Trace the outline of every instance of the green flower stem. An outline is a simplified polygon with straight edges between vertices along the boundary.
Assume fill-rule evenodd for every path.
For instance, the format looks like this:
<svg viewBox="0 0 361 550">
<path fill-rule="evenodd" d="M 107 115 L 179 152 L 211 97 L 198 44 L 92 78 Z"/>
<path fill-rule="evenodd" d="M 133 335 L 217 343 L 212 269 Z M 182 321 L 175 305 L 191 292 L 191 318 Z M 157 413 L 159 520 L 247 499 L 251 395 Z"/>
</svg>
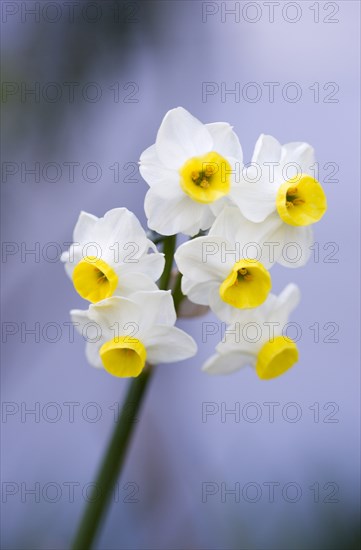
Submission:
<svg viewBox="0 0 361 550">
<path fill-rule="evenodd" d="M 163 251 L 165 255 L 165 265 L 163 273 L 159 281 L 159 288 L 162 290 L 168 290 L 172 270 L 176 245 L 176 234 L 168 237 L 164 240 L 163 247 Z"/>
<path fill-rule="evenodd" d="M 129 388 L 120 417 L 116 425 L 107 450 L 100 468 L 94 490 L 88 502 L 76 536 L 72 546 L 73 550 L 87 550 L 92 548 L 93 543 L 103 519 L 111 497 L 112 492 L 125 461 L 128 446 L 136 423 L 137 415 L 139 410 L 149 381 L 151 377 L 152 371 L 152 367 L 147 367 L 141 374 L 131 382 Z"/>
<path fill-rule="evenodd" d="M 174 305 L 177 312 L 181 303 L 185 297 L 182 292 L 181 287 L 182 273 L 178 272 L 177 276 L 172 293 L 173 295 Z"/>
<path fill-rule="evenodd" d="M 128 448 L 145 393 L 154 370 L 152 366 L 147 366 L 139 376 L 131 381 L 125 400 L 120 417 L 115 427 L 113 434 L 99 470 L 94 489 L 87 505 L 72 546 L 72 550 L 90 550 L 97 535 L 109 503 L 114 486 L 122 470 L 126 457 Z M 159 282 L 160 289 L 166 290 L 169 286 L 176 244 L 176 235 L 165 237 L 163 244 L 163 251 L 165 255 L 165 268 Z"/>
</svg>

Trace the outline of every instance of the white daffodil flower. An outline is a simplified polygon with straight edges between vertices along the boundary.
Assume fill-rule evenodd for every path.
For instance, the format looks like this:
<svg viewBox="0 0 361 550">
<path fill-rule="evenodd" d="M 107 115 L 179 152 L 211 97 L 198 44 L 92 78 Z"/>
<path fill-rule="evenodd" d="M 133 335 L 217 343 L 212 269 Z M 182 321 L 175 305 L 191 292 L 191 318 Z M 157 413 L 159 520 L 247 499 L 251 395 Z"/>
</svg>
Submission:
<svg viewBox="0 0 361 550">
<path fill-rule="evenodd" d="M 165 116 L 157 133 L 156 143 L 144 151 L 140 158 L 140 173 L 150 187 L 145 199 L 145 210 L 150 228 L 164 235 L 182 233 L 192 236 L 210 227 L 220 208 L 223 198 L 230 195 L 235 181 L 239 181 L 243 155 L 239 140 L 228 123 L 203 124 L 183 108 L 179 107 L 169 111 Z"/>
<path fill-rule="evenodd" d="M 73 242 L 68 251 L 62 254 L 61 259 L 65 264 L 66 272 L 72 280 L 76 290 L 82 297 L 91 302 L 98 302 L 114 295 L 129 296 L 134 292 L 141 290 L 154 290 L 158 288 L 155 282 L 160 276 L 164 268 L 164 255 L 158 252 L 153 242 L 148 239 L 140 223 L 134 214 L 125 208 L 116 208 L 107 212 L 102 219 L 82 211 L 74 229 Z"/>
<path fill-rule="evenodd" d="M 225 207 L 210 229 L 208 236 L 195 238 L 181 245 L 175 253 L 175 258 L 179 271 L 183 274 L 182 281 L 182 292 L 192 301 L 198 304 L 207 305 L 215 312 L 222 321 L 231 323 L 237 320 L 240 310 L 260 306 L 266 299 L 271 289 L 271 278 L 268 269 L 272 263 L 270 259 L 270 251 L 267 246 L 269 239 L 275 228 L 275 220 L 267 220 L 262 224 L 255 224 L 245 219 L 237 207 Z"/>
<path fill-rule="evenodd" d="M 221 341 L 216 348 L 217 353 L 208 359 L 202 368 L 205 372 L 215 375 L 230 374 L 246 366 L 254 367 L 258 376 L 262 379 L 272 379 L 282 374 L 294 365 L 298 360 L 298 349 L 296 343 L 285 334 L 289 316 L 299 302 L 300 294 L 298 287 L 290 283 L 279 296 L 271 294 L 261 307 L 245 314 L 238 322 L 229 326 L 225 332 Z"/>
<path fill-rule="evenodd" d="M 278 221 L 278 226 L 272 238 L 274 242 L 279 243 L 276 251 L 278 263 L 288 267 L 298 267 L 304 265 L 310 257 L 310 247 L 313 243 L 313 234 L 311 226 L 322 218 L 327 209 L 327 200 L 321 184 L 312 176 L 315 168 L 315 159 L 314 150 L 309 144 L 301 142 L 288 143 L 282 146 L 276 139 L 268 135 L 261 135 L 256 144 L 250 166 L 243 170 L 241 181 L 232 191 L 232 199 L 240 209 L 245 218 L 256 223 L 263 222 L 268 216 L 274 216 Z M 289 255 L 281 252 L 291 243 L 297 243 L 300 253 Z"/>
<path fill-rule="evenodd" d="M 86 346 L 86 356 L 90 364 L 95 367 L 103 368 L 115 377 L 136 377 L 141 373 L 146 363 L 153 364 L 173 362 L 183 360 L 195 355 L 197 348 L 195 341 L 185 332 L 175 327 L 176 317 L 171 291 L 159 291 L 143 291 L 135 293 L 129 298 L 115 296 L 89 306 L 88 311 L 74 310 L 70 312 L 72 320 L 80 334 L 88 340 Z"/>
</svg>

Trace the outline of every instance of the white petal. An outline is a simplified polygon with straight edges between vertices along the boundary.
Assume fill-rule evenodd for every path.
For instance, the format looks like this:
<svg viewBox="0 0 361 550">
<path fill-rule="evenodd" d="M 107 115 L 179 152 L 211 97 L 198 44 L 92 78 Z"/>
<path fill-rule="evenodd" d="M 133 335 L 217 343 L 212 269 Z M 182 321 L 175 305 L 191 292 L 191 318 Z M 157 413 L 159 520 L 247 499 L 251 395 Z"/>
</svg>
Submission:
<svg viewBox="0 0 361 550">
<path fill-rule="evenodd" d="M 144 331 L 154 327 L 154 325 L 160 325 L 173 326 L 175 323 L 177 318 L 171 291 L 163 291 L 157 290 L 145 292 L 147 291 L 138 292 L 132 295 L 132 301 L 138 304 L 142 311 L 142 326 Z"/>
<path fill-rule="evenodd" d="M 234 157 L 238 162 L 242 163 L 243 157 L 242 149 L 239 140 L 232 127 L 227 123 L 219 122 L 217 123 L 205 124 L 212 137 L 213 141 L 213 150 L 226 158 L 229 157 Z"/>
<path fill-rule="evenodd" d="M 85 354 L 88 361 L 90 365 L 96 368 L 103 368 L 103 366 L 99 352 L 100 349 L 104 342 L 100 341 L 95 343 L 87 342 L 85 349 Z"/>
<path fill-rule="evenodd" d="M 102 250 L 102 258 L 111 265 L 115 263 L 120 263 L 130 258 L 138 258 L 147 251 L 148 245 L 148 241 L 145 232 L 136 216 L 131 212 L 125 208 L 116 208 L 107 212 L 103 218 L 99 219 L 95 229 L 95 238 Z"/>
<path fill-rule="evenodd" d="M 68 250 L 63 253 L 61 257 L 61 261 L 65 262 L 65 269 L 68 275 L 71 277 L 74 268 L 77 264 L 83 257 L 83 249 L 86 254 L 86 247 L 84 250 L 84 241 L 82 244 L 76 243 L 71 245 Z M 89 242 L 94 242 L 91 238 Z M 96 252 L 95 249 L 92 250 Z M 88 253 L 91 254 L 91 252 Z"/>
<path fill-rule="evenodd" d="M 126 272 L 120 273 L 119 278 L 118 286 L 115 293 L 119 296 L 131 297 L 132 294 L 139 291 L 151 291 L 158 290 L 158 287 L 154 281 L 147 275 L 142 273 L 129 271 L 131 272 Z"/>
<path fill-rule="evenodd" d="M 210 302 L 210 297 L 211 293 L 218 292 L 219 286 L 219 282 L 209 281 L 201 283 L 196 282 L 185 277 L 182 277 L 182 291 L 193 303 L 208 306 Z"/>
<path fill-rule="evenodd" d="M 229 324 L 255 322 L 261 322 L 262 318 L 260 314 L 262 306 L 257 308 L 243 309 L 238 309 L 223 301 L 220 295 L 219 287 L 210 293 L 209 305 L 212 311 L 218 316 L 220 320 Z"/>
<path fill-rule="evenodd" d="M 139 162 L 140 166 L 145 165 L 161 165 L 159 158 L 157 154 L 155 143 L 143 151 L 140 157 Z"/>
<path fill-rule="evenodd" d="M 221 238 L 213 236 L 208 236 L 204 237 L 198 237 L 183 244 L 178 248 L 175 254 L 175 260 L 179 270 L 183 274 L 188 278 L 199 283 L 211 281 L 221 281 L 229 274 L 229 263 L 222 262 L 222 256 L 221 251 L 227 243 Z"/>
<path fill-rule="evenodd" d="M 233 255 L 233 263 L 242 258 L 254 259 L 260 262 L 266 267 L 271 265 L 269 248 L 275 232 L 280 226 L 281 222 L 278 215 L 270 216 L 262 223 L 255 223 L 251 222 L 245 218 L 237 207 L 233 206 L 228 206 L 223 209 L 210 229 L 209 236 L 220 236 L 225 239 L 228 243 L 234 243 L 227 248 L 227 254 L 232 258 L 232 250 L 237 251 Z"/>
<path fill-rule="evenodd" d="M 69 250 L 67 250 L 63 252 L 62 253 L 60 257 L 61 262 L 64 263 L 68 262 L 69 260 Z"/>
<path fill-rule="evenodd" d="M 264 163 L 277 162 L 279 163 L 281 159 L 281 144 L 273 137 L 269 135 L 261 134 L 256 143 L 252 158 L 252 163 L 254 163 L 261 167 L 264 173 Z M 266 167 L 268 166 L 266 163 Z"/>
<path fill-rule="evenodd" d="M 216 347 L 217 352 L 223 354 L 232 352 L 238 350 L 256 355 L 262 346 L 270 338 L 273 330 L 275 336 L 282 334 L 282 329 L 287 322 L 290 314 L 300 301 L 300 292 L 298 287 L 293 284 L 289 284 L 282 292 L 279 296 L 270 293 L 266 301 L 258 308 L 238 310 L 234 307 L 229 321 L 223 319 L 231 324 L 227 328 L 220 343 Z M 273 322 L 278 324 L 274 326 L 267 325 L 268 322 Z"/>
<path fill-rule="evenodd" d="M 208 230 L 211 226 L 215 219 L 215 216 L 212 211 L 209 205 L 202 204 L 200 211 L 200 217 L 196 218 L 194 223 L 190 226 L 183 233 L 190 236 L 194 236 L 198 234 L 200 230 L 204 231 Z"/>
<path fill-rule="evenodd" d="M 183 193 L 181 198 L 178 197 L 169 199 L 156 194 L 151 188 L 146 194 L 144 206 L 148 222 L 149 228 L 154 230 L 163 235 L 170 235 L 182 233 L 190 235 L 196 234 L 199 230 L 202 216 L 202 211 L 205 206 L 192 200 L 192 199 Z"/>
<path fill-rule="evenodd" d="M 130 262 L 123 263 L 119 268 L 119 276 L 124 277 L 136 273 L 134 274 L 140 273 L 149 277 L 153 281 L 157 281 L 162 273 L 164 268 L 165 261 L 163 253 L 155 252 L 157 253 L 146 254 L 140 257 L 139 260 Z"/>
<path fill-rule="evenodd" d="M 158 196 L 168 200 L 173 199 L 181 200 L 185 195 L 185 194 L 180 185 L 180 177 L 178 173 L 174 172 L 173 173 L 172 179 L 167 180 L 166 182 L 162 182 L 154 184 L 150 186 L 154 194 L 158 195 Z"/>
<path fill-rule="evenodd" d="M 103 342 L 118 336 L 132 336 L 141 339 L 142 333 L 142 311 L 138 304 L 127 298 L 116 296 L 112 297 L 95 304 L 91 304 L 89 308 L 89 317 L 101 327 Z"/>
<path fill-rule="evenodd" d="M 313 147 L 307 143 L 303 142 L 294 142 L 286 144 L 282 147 L 282 155 L 281 162 L 284 166 L 289 163 L 296 163 L 300 167 L 297 171 L 297 167 L 294 174 L 292 173 L 292 169 L 290 166 L 289 170 L 284 169 L 286 174 L 287 179 L 289 179 L 301 171 L 303 173 L 314 175 L 315 153 Z"/>
<path fill-rule="evenodd" d="M 88 310 L 81 310 L 75 309 L 70 311 L 71 320 L 75 327 L 77 331 L 81 334 L 83 334 L 84 327 L 89 323 L 89 315 Z"/>
<path fill-rule="evenodd" d="M 249 220 L 256 223 L 263 222 L 272 212 L 276 211 L 276 203 L 277 189 L 275 185 L 271 184 L 265 184 L 262 180 L 254 183 L 244 182 L 232 187 L 229 195 L 231 199 L 239 208 L 244 216 Z"/>
<path fill-rule="evenodd" d="M 314 241 L 313 230 L 310 226 L 301 227 L 288 225 L 289 224 L 282 223 L 273 233 L 270 239 L 274 244 L 279 243 L 276 248 L 278 252 L 274 259 L 281 265 L 291 268 L 297 268 L 306 264 L 310 257 L 311 253 L 311 247 Z"/>
<path fill-rule="evenodd" d="M 209 236 L 221 237 L 227 242 L 231 243 L 236 241 L 236 235 L 244 225 L 245 229 L 254 226 L 242 214 L 236 206 L 225 206 L 216 219 L 209 232 Z M 258 225 L 254 227 L 262 227 Z"/>
<path fill-rule="evenodd" d="M 72 278 L 72 274 L 75 266 L 77 264 L 73 261 L 74 262 L 69 262 L 69 251 L 67 251 L 62 254 L 61 259 L 62 262 L 65 262 L 64 268 L 66 273 L 70 279 Z M 80 257 L 78 261 L 80 261 L 81 257 Z"/>
<path fill-rule="evenodd" d="M 164 118 L 158 132 L 156 142 L 156 149 L 159 159 L 166 167 L 180 169 L 189 158 L 203 154 L 212 150 L 212 139 L 207 127 L 182 107 L 178 107 L 169 111 Z"/>
<path fill-rule="evenodd" d="M 164 193 L 179 192 L 181 192 L 179 183 L 180 177 L 177 170 L 167 168 L 163 165 L 158 157 L 156 150 L 156 146 L 154 145 L 145 150 L 140 157 L 140 165 L 139 169 L 142 176 L 150 187 L 154 187 L 164 186 Z"/>
<path fill-rule="evenodd" d="M 208 230 L 211 226 L 212 224 L 215 220 L 215 216 L 210 206 L 211 205 L 204 205 L 204 207 L 201 212 L 200 227 L 201 230 Z M 217 202 L 219 201 L 214 201 Z"/>
<path fill-rule="evenodd" d="M 219 285 L 218 288 L 209 295 L 209 305 L 212 311 L 218 316 L 221 321 L 228 323 L 232 323 L 236 321 L 237 314 L 238 310 L 232 306 L 222 300 L 219 293 Z"/>
<path fill-rule="evenodd" d="M 230 195 L 227 195 L 210 204 L 210 208 L 212 211 L 215 217 L 219 217 L 218 216 L 223 210 L 226 206 L 233 206 L 235 205 Z"/>
<path fill-rule="evenodd" d="M 87 212 L 81 211 L 73 232 L 73 241 L 79 243 L 88 242 L 92 240 L 92 234 L 95 226 L 98 219 L 97 217 Z"/>
<path fill-rule="evenodd" d="M 236 310 L 238 317 L 236 321 L 228 325 L 226 330 L 222 335 L 222 339 L 216 347 L 216 351 L 221 354 L 240 352 L 256 356 L 263 344 L 268 338 L 268 327 L 263 325 L 266 318 L 259 310 L 262 308 L 255 308 L 246 310 Z"/>
<path fill-rule="evenodd" d="M 288 321 L 289 317 L 292 312 L 297 306 L 300 300 L 300 291 L 298 286 L 292 283 L 287 285 L 284 289 L 276 298 L 273 303 L 272 309 L 270 311 L 267 316 L 268 320 L 274 322 L 279 322 L 281 331 L 284 326 Z"/>
<path fill-rule="evenodd" d="M 161 326 L 156 326 L 147 335 L 144 341 L 147 351 L 147 361 L 152 364 L 174 362 L 186 359 L 195 355 L 197 351 L 197 346 L 192 337 L 183 331 L 175 327 Z"/>
<path fill-rule="evenodd" d="M 69 249 L 61 254 L 61 261 L 65 263 L 65 270 L 68 276 L 71 278 L 75 265 L 81 260 L 83 244 L 94 241 L 94 233 L 98 219 L 96 216 L 83 211 L 81 211 L 73 232 L 73 241 L 75 244 L 70 245 Z"/>
<path fill-rule="evenodd" d="M 255 357 L 249 354 L 245 354 L 241 352 L 232 352 L 234 353 L 224 354 L 225 355 L 216 354 L 210 357 L 203 366 L 202 370 L 208 374 L 215 375 L 223 375 L 230 374 L 239 370 L 243 367 L 249 365 L 254 366 L 255 361 Z"/>
</svg>

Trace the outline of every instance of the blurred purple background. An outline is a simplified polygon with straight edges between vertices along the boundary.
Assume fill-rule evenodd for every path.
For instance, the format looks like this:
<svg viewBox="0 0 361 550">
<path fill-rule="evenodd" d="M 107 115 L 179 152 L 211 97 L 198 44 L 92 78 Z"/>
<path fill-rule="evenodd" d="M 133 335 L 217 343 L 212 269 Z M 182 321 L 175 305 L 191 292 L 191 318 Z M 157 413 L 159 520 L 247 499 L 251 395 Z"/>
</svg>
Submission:
<svg viewBox="0 0 361 550">
<path fill-rule="evenodd" d="M 198 357 L 179 364 L 159 366 L 141 413 L 119 489 L 97 543 L 97 549 L 196 549 L 323 550 L 358 547 L 359 479 L 359 234 L 359 2 L 275 2 L 273 23 L 268 2 L 152 1 L 144 2 L 74 2 L 74 19 L 67 2 L 2 2 L 3 159 L 2 190 L 2 239 L 3 243 L 2 480 L 2 549 L 68 549 L 85 504 L 83 494 L 92 481 L 114 424 L 114 411 L 128 384 L 87 366 L 81 336 L 69 343 L 69 309 L 87 306 L 76 294 L 59 261 L 48 261 L 57 255 L 56 243 L 65 250 L 80 209 L 102 216 L 110 207 L 127 206 L 146 224 L 142 203 L 147 187 L 134 166 L 143 150 L 152 143 L 166 110 L 181 104 L 204 122 L 226 121 L 234 125 L 248 163 L 259 133 L 271 133 L 283 143 L 304 140 L 314 145 L 329 204 L 328 214 L 314 230 L 321 256 L 300 270 L 273 269 L 274 290 L 278 292 L 291 280 L 299 284 L 303 300 L 291 319 L 301 326 L 300 363 L 283 377 L 265 383 L 249 369 L 228 377 L 209 377 L 201 372 L 202 362 L 212 353 L 220 334 L 202 340 L 202 322 L 216 322 L 213 316 L 179 322 L 199 343 Z M 204 82 L 212 83 L 213 95 L 201 96 Z M 270 422 L 267 402 L 276 404 L 274 422 Z M 40 338 L 24 332 L 40 323 Z M 239 482 L 240 501 L 223 489 L 234 489 Z M 239 406 L 240 418 L 221 413 Z M 276 83 L 274 102 L 269 99 L 270 82 Z M 207 402 L 215 414 L 201 417 Z M 269 499 L 269 485 L 275 483 L 275 499 Z M 319 343 L 314 340 L 315 323 L 319 323 Z M 38 247 L 39 257 L 23 252 Z M 239 85 L 239 95 L 224 94 Z M 26 94 L 25 85 L 36 90 L 36 95 Z M 38 177 L 25 170 L 39 169 Z M 133 492 L 136 502 L 127 502 Z M 205 494 L 206 486 L 216 494 Z"/>
</svg>

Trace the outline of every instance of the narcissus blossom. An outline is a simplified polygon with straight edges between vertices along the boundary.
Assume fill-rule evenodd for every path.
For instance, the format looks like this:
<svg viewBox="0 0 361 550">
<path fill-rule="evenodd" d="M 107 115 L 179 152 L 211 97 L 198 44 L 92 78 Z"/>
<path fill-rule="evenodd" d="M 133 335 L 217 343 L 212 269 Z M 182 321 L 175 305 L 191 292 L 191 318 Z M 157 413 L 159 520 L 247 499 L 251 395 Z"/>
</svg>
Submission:
<svg viewBox="0 0 361 550">
<path fill-rule="evenodd" d="M 164 118 L 157 134 L 156 143 L 144 151 L 140 159 L 140 172 L 150 188 L 145 199 L 145 210 L 150 228 L 164 235 L 183 233 L 193 236 L 201 230 L 207 230 L 214 220 L 214 212 L 218 213 L 221 200 L 230 194 L 235 181 L 239 176 L 242 159 L 242 151 L 238 138 L 228 123 L 203 124 L 183 108 L 179 107 L 169 111 Z"/>
<path fill-rule="evenodd" d="M 270 252 L 266 245 L 274 229 L 274 220 L 267 220 L 261 224 L 257 224 L 250 222 L 243 217 L 238 208 L 230 206 L 223 209 L 210 229 L 208 236 L 195 238 L 181 245 L 175 254 L 175 258 L 179 271 L 183 274 L 182 283 L 182 291 L 192 301 L 198 304 L 207 305 L 225 322 L 235 322 L 241 309 L 258 307 L 265 301 L 271 289 L 271 277 L 268 270 L 271 264 L 270 257 Z"/>
<path fill-rule="evenodd" d="M 232 192 L 232 199 L 237 204 L 245 218 L 253 222 L 262 223 L 267 217 L 272 216 L 278 221 L 278 225 L 271 239 L 280 245 L 275 249 L 277 262 L 288 267 L 298 267 L 306 263 L 310 255 L 310 247 L 313 243 L 313 234 L 311 226 L 322 218 L 327 209 L 327 200 L 322 186 L 313 176 L 315 168 L 315 157 L 313 148 L 307 143 L 299 142 L 289 143 L 282 146 L 274 137 L 266 135 L 261 135 L 256 144 L 251 163 L 247 170 L 243 170 L 241 181 Z M 296 243 L 299 247 L 300 253 L 291 261 L 282 252 L 289 243 Z"/>
<path fill-rule="evenodd" d="M 152 364 L 173 362 L 183 360 L 193 356 L 198 349 L 193 339 L 183 331 L 175 327 L 176 317 L 171 291 L 142 291 L 133 294 L 131 298 L 126 298 L 115 296 L 89 306 L 89 310 L 71 310 L 71 318 L 77 329 L 83 336 L 88 338 L 86 346 L 86 355 L 89 362 L 94 367 L 103 368 L 112 375 L 118 377 L 136 377 L 141 373 L 146 363 Z"/>
<path fill-rule="evenodd" d="M 134 214 L 125 208 L 117 208 L 107 212 L 102 219 L 82 211 L 75 226 L 73 237 L 74 241 L 69 250 L 63 253 L 61 259 L 65 264 L 66 272 L 72 280 L 75 288 L 82 297 L 91 302 L 95 303 L 115 295 L 129 296 L 134 292 L 141 290 L 154 290 L 158 288 L 155 282 L 160 276 L 164 268 L 164 255 L 158 252 L 153 242 L 148 239 L 140 223 Z"/>
<path fill-rule="evenodd" d="M 313 242 L 312 225 L 320 220 L 327 210 L 326 196 L 321 185 L 315 178 L 315 157 L 313 148 L 306 143 L 298 142 L 281 145 L 273 136 L 261 135 L 256 144 L 250 166 L 244 167 L 241 145 L 231 125 L 221 122 L 204 124 L 180 106 L 167 112 L 158 130 L 155 143 L 144 151 L 140 158 L 140 172 L 149 186 L 144 205 L 149 229 L 153 231 L 155 242 L 162 243 L 164 254 L 159 253 L 133 213 L 124 208 L 111 209 L 102 219 L 82 211 L 74 230 L 74 242 L 61 258 L 77 292 L 92 303 L 87 311 L 73 310 L 71 316 L 78 329 L 87 339 L 86 354 L 90 363 L 118 377 L 137 377 L 147 364 L 177 361 L 196 354 L 196 344 L 192 338 L 174 326 L 176 321 L 175 302 L 179 316 L 195 316 L 205 313 L 208 307 L 228 326 L 225 338 L 217 347 L 217 353 L 203 366 L 206 372 L 217 374 L 232 372 L 247 364 L 254 366 L 260 378 L 267 379 L 279 376 L 298 360 L 297 345 L 281 330 L 299 299 L 299 289 L 290 283 L 278 297 L 271 294 L 272 284 L 270 269 L 276 262 L 288 267 L 304 266 L 310 256 Z M 257 338 L 249 339 L 247 326 L 259 324 L 262 332 Z M 179 233 L 193 237 L 174 251 Z M 87 338 L 89 325 L 99 327 L 97 338 Z M 164 269 L 166 257 L 166 267 L 160 286 L 171 291 L 160 290 L 156 284 Z M 179 270 L 172 275 L 174 259 Z"/>
<path fill-rule="evenodd" d="M 259 308 L 244 313 L 237 323 L 230 325 L 225 332 L 221 342 L 216 347 L 217 353 L 210 358 L 203 366 L 203 370 L 209 374 L 229 374 L 239 370 L 246 365 L 255 368 L 257 375 L 262 379 L 270 379 L 281 375 L 293 366 L 298 360 L 298 349 L 296 343 L 285 334 L 286 325 L 290 314 L 298 304 L 300 297 L 299 287 L 290 283 L 279 296 L 270 294 L 266 302 Z"/>
</svg>

